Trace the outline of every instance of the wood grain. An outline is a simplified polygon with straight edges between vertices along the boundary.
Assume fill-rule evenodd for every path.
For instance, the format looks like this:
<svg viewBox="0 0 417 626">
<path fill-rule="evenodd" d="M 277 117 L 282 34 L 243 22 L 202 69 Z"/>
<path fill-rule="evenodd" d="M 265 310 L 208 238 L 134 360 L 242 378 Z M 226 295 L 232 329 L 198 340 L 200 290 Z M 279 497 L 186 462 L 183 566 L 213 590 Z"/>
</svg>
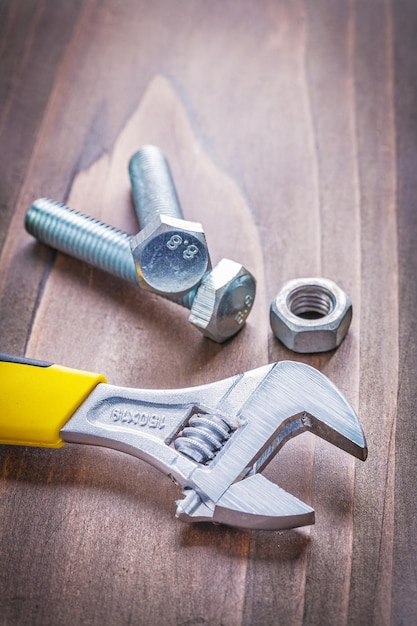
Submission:
<svg viewBox="0 0 417 626">
<path fill-rule="evenodd" d="M 417 480 L 415 457 L 416 443 L 416 431 L 414 425 L 414 415 L 417 397 L 415 381 L 416 361 L 416 298 L 415 279 L 417 271 L 417 258 L 415 240 L 417 229 L 417 214 L 415 209 L 416 183 L 415 169 L 417 144 L 415 118 L 417 86 L 415 68 L 416 60 L 416 49 L 412 44 L 417 23 L 417 15 L 411 3 L 405 3 L 403 12 L 395 5 L 393 13 L 394 31 L 397 43 L 394 56 L 396 72 L 395 77 L 395 110 L 397 177 L 397 216 L 399 279 L 399 380 L 397 400 L 397 413 L 395 445 L 396 462 L 395 471 L 394 532 L 395 540 L 393 548 L 393 617 L 398 623 L 413 619 L 417 609 L 417 581 L 415 561 L 417 528 L 417 501 L 415 497 L 415 487 Z"/>
<path fill-rule="evenodd" d="M 307 433 L 287 444 L 266 470 L 266 476 L 316 508 L 316 525 L 287 532 L 247 532 L 221 527 L 184 525 L 173 518 L 178 490 L 163 475 L 140 461 L 112 451 L 68 444 L 60 451 L 0 446 L 0 625 L 106 624 L 253 625 L 286 624 L 414 624 L 417 592 L 415 557 L 417 546 L 415 391 L 416 232 L 416 45 L 417 11 L 410 0 L 391 2 L 272 0 L 238 2 L 97 0 L 3 0 L 0 9 L 0 350 L 105 373 L 111 383 L 156 388 L 198 385 L 281 359 L 303 360 L 329 375 L 359 413 L 369 444 L 369 459 L 363 464 Z M 185 216 L 204 224 L 213 262 L 225 256 L 245 264 L 257 277 L 257 299 L 245 329 L 222 347 L 202 337 L 187 321 L 187 310 L 36 243 L 23 229 L 24 212 L 36 197 L 49 196 L 133 234 L 138 230 L 130 196 L 127 163 L 132 153 L 144 143 L 157 143 L 167 154 Z M 285 349 L 273 336 L 268 323 L 269 304 L 285 279 L 313 275 L 329 277 L 350 293 L 355 316 L 347 338 L 337 351 L 320 355 L 297 355 Z"/>
</svg>

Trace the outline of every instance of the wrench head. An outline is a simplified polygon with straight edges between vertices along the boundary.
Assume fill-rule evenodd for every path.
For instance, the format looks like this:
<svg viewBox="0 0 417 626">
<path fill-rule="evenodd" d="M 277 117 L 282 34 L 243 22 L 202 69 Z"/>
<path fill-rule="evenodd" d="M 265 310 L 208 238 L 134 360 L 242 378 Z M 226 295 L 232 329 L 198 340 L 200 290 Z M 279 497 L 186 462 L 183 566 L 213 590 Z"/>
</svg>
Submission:
<svg viewBox="0 0 417 626">
<path fill-rule="evenodd" d="M 361 426 L 353 409 L 332 382 L 317 370 L 304 364 L 287 361 L 278 363 L 271 367 L 256 388 L 237 413 L 236 420 L 239 425 L 216 457 L 206 466 L 197 467 L 192 476 L 192 488 L 196 496 L 187 495 L 186 499 L 178 504 L 177 516 L 184 521 L 196 521 L 207 519 L 242 527 L 273 529 L 289 528 L 314 523 L 314 513 L 312 509 L 258 474 L 288 440 L 305 431 L 310 431 L 341 449 L 362 460 L 367 458 L 367 446 Z"/>
</svg>

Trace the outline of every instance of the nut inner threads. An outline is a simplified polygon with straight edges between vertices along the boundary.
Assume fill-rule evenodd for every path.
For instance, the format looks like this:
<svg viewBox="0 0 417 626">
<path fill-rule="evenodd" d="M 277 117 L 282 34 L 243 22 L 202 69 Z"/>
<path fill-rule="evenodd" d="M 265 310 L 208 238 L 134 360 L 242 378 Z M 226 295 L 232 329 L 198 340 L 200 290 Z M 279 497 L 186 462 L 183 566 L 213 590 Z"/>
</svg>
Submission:
<svg viewBox="0 0 417 626">
<path fill-rule="evenodd" d="M 289 294 L 287 302 L 288 309 L 296 316 L 305 319 L 320 319 L 331 313 L 334 309 L 336 302 L 334 295 L 329 290 L 322 286 L 318 285 L 305 285 L 295 289 Z"/>
<path fill-rule="evenodd" d="M 352 317 L 352 304 L 346 293 L 335 283 L 329 279 L 312 277 L 289 280 L 285 283 L 271 304 L 270 311 L 270 319 L 271 327 L 276 337 L 289 349 L 301 353 L 323 352 L 335 349 L 343 340 L 349 328 Z"/>
</svg>

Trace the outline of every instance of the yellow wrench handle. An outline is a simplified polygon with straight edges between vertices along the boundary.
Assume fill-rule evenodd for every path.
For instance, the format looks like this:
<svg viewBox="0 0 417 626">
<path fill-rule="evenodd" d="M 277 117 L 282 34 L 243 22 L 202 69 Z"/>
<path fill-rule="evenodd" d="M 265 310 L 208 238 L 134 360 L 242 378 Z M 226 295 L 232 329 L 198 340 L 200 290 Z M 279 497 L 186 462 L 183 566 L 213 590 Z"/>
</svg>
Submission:
<svg viewBox="0 0 417 626">
<path fill-rule="evenodd" d="M 0 353 L 0 443 L 58 448 L 65 444 L 59 434 L 62 427 L 94 389 L 98 383 L 106 382 L 106 378 L 99 374 L 72 369 L 41 361 L 8 355 Z"/>
</svg>

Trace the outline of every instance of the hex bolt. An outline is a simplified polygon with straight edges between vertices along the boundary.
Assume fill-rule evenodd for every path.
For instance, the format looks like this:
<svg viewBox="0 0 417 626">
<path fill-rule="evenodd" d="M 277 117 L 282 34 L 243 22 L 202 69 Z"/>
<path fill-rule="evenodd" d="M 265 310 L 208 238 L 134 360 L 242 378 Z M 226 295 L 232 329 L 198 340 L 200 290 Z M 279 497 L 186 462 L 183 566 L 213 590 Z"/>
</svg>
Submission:
<svg viewBox="0 0 417 626">
<path fill-rule="evenodd" d="M 141 286 L 130 250 L 131 236 L 126 233 L 50 199 L 42 198 L 35 201 L 25 215 L 25 227 L 28 232 L 41 242 L 131 283 Z M 215 267 L 206 272 L 200 284 L 182 296 L 170 296 L 162 294 L 166 298 L 190 309 L 189 321 L 205 335 L 217 343 L 221 343 L 234 336 L 243 326 L 251 310 L 255 295 L 256 283 L 252 274 L 241 265 L 228 259 L 222 259 Z"/>
<path fill-rule="evenodd" d="M 141 231 L 131 239 L 131 248 L 140 284 L 145 289 L 165 295 L 182 295 L 197 285 L 211 266 L 206 240 L 201 224 L 184 219 L 167 159 L 158 147 L 147 144 L 130 158 L 129 169 L 133 200 Z"/>
</svg>

